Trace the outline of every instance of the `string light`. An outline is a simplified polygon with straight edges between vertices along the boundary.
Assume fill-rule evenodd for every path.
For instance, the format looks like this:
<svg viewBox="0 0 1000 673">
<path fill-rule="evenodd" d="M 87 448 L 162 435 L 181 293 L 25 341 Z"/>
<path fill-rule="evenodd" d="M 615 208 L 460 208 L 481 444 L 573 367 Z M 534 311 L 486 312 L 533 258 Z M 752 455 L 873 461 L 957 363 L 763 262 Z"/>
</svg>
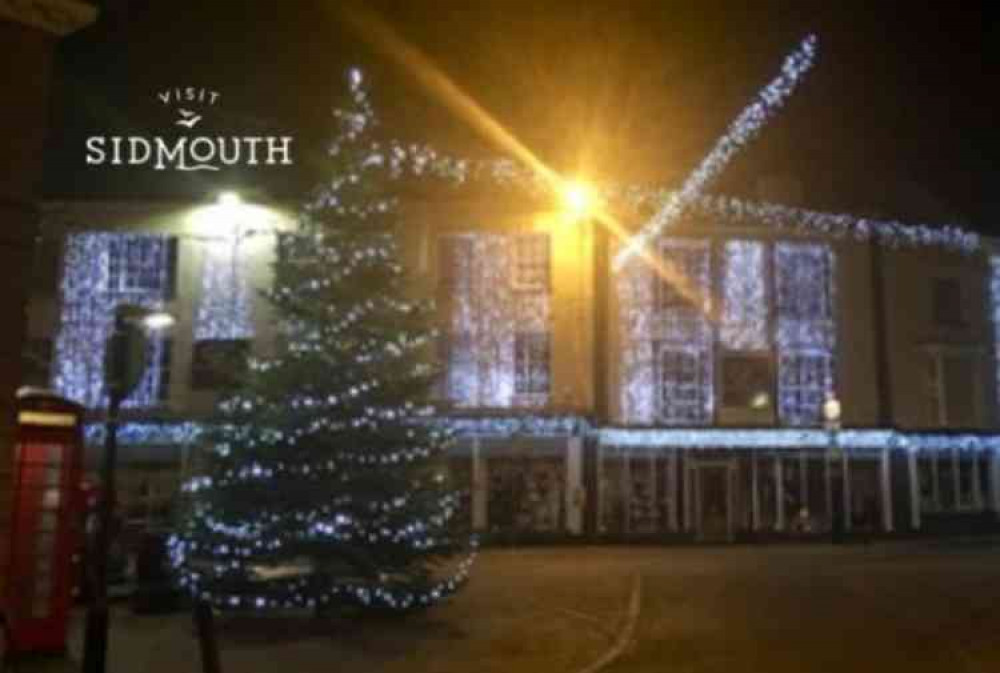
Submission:
<svg viewBox="0 0 1000 673">
<path fill-rule="evenodd" d="M 509 234 L 469 233 L 442 238 L 442 250 L 447 251 L 442 264 L 451 301 L 448 334 L 449 353 L 446 375 L 446 393 L 456 407 L 497 408 L 544 406 L 548 400 L 548 353 L 531 350 L 538 343 L 529 336 L 540 335 L 546 345 L 550 329 L 551 301 L 548 282 L 549 242 L 547 234 Z"/>
<path fill-rule="evenodd" d="M 249 284 L 246 275 L 245 262 L 240 253 L 240 238 L 238 234 L 229 241 L 206 241 L 201 246 L 203 265 L 201 277 L 202 281 L 195 324 L 195 340 L 240 340 L 253 338 L 252 310 Z"/>
<path fill-rule="evenodd" d="M 735 154 L 757 136 L 764 125 L 781 107 L 813 64 L 815 56 L 817 40 L 814 35 L 809 35 L 784 61 L 780 74 L 763 89 L 756 98 L 736 119 L 678 191 L 670 195 L 654 217 L 617 254 L 614 261 L 614 268 L 620 270 L 634 253 L 652 241 L 681 215 L 687 206 L 702 193 L 707 185 L 718 176 Z"/>
<path fill-rule="evenodd" d="M 338 169 L 312 196 L 296 230 L 278 238 L 274 286 L 267 292 L 281 337 L 276 356 L 251 360 L 246 382 L 219 403 L 217 422 L 205 427 L 198 439 L 209 448 L 195 473 L 181 486 L 190 511 L 171 543 L 171 557 L 185 586 L 194 594 L 227 609 L 311 606 L 336 600 L 401 610 L 431 604 L 453 593 L 466 580 L 475 549 L 446 578 L 432 579 L 440 562 L 466 547 L 454 522 L 462 497 L 449 489 L 441 464 L 454 432 L 427 406 L 409 400 L 426 394 L 435 374 L 423 360 L 432 332 L 427 326 L 430 304 L 407 299 L 393 220 L 395 201 L 378 190 L 388 168 L 383 148 L 369 138 L 377 122 L 359 71 L 349 72 L 350 107 L 335 112 L 339 134 L 328 150 Z M 205 338 L 244 336 L 249 330 L 249 307 L 234 251 L 208 258 L 199 321 Z M 330 558 L 350 548 L 381 572 L 376 577 L 336 578 L 319 561 L 304 563 L 300 559 Z"/>
<path fill-rule="evenodd" d="M 105 407 L 109 401 L 103 372 L 106 346 L 113 329 L 116 309 L 119 305 L 130 304 L 156 310 L 162 310 L 168 291 L 169 240 L 166 236 L 150 234 L 93 232 L 69 235 L 65 240 L 59 330 L 55 342 L 53 386 L 63 395 L 89 408 Z M 153 333 L 149 339 L 146 368 L 140 382 L 122 403 L 125 408 L 147 408 L 161 405 L 166 373 L 164 369 L 164 337 Z"/>
</svg>

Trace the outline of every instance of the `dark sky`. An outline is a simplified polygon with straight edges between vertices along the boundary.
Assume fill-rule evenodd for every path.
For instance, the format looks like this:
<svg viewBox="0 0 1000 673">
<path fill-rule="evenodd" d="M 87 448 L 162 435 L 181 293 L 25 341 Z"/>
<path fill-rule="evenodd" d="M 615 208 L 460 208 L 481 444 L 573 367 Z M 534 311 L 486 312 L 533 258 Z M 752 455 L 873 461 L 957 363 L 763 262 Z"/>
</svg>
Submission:
<svg viewBox="0 0 1000 673">
<path fill-rule="evenodd" d="M 769 2 L 523 1 L 380 0 L 365 2 L 410 43 L 421 49 L 522 141 L 559 169 L 619 179 L 678 183 L 761 86 L 772 77 L 785 54 L 808 32 L 818 33 L 821 53 L 814 69 L 787 107 L 730 166 L 714 190 L 754 197 L 758 175 L 793 175 L 803 184 L 805 206 L 915 219 L 959 218 L 1000 234 L 996 160 L 1000 155 L 995 92 L 1000 86 L 999 10 L 969 2 Z M 256 185 L 279 197 L 305 190 L 331 127 L 329 111 L 342 87 L 346 64 L 364 65 L 388 130 L 398 136 L 429 141 L 469 156 L 491 152 L 493 148 L 343 19 L 350 3 L 316 0 L 276 2 L 223 0 L 111 0 L 98 24 L 66 40 L 61 47 L 45 186 L 49 196 L 203 196 L 220 187 Z M 177 85 L 207 86 L 223 94 L 205 129 L 228 133 L 293 133 L 297 143 L 297 169 L 181 175 L 143 169 L 84 166 L 84 140 L 89 135 L 161 134 L 172 125 L 172 112 L 155 101 L 156 91 Z"/>
</svg>

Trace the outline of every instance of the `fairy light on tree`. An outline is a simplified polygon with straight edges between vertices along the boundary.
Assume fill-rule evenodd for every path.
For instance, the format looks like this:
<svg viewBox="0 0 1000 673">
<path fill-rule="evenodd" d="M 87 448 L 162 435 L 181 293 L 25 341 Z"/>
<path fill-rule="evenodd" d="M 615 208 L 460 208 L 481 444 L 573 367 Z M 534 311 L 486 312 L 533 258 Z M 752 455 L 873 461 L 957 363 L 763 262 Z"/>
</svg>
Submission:
<svg viewBox="0 0 1000 673">
<path fill-rule="evenodd" d="M 459 525 L 459 495 L 450 489 L 443 460 L 452 432 L 426 403 L 438 373 L 427 361 L 432 339 L 430 306 L 408 296 L 406 275 L 399 259 L 394 200 L 386 189 L 391 167 L 375 135 L 376 119 L 359 71 L 349 72 L 349 103 L 335 113 L 339 132 L 329 151 L 330 177 L 305 207 L 298 229 L 279 238 L 274 287 L 267 295 L 281 328 L 277 355 L 251 363 L 245 382 L 221 402 L 217 420 L 201 436 L 210 448 L 202 467 L 184 486 L 189 510 L 170 547 L 185 584 L 199 599 L 227 609 L 264 609 L 293 606 L 318 607 L 343 601 L 376 608 L 405 609 L 431 605 L 457 590 L 469 572 L 473 555 Z M 449 560 L 464 549 L 464 559 L 454 564 Z"/>
</svg>

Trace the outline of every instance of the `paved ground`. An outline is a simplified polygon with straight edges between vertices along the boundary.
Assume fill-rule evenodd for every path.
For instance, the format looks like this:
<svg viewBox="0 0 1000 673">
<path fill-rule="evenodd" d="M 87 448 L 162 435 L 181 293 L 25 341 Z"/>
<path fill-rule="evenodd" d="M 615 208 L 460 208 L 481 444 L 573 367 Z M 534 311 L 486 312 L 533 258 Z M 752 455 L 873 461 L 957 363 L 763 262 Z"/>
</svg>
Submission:
<svg viewBox="0 0 1000 673">
<path fill-rule="evenodd" d="M 224 673 L 264 671 L 362 673 L 581 673 L 621 643 L 628 645 L 604 670 L 610 673 L 752 671 L 800 673 L 815 671 L 1000 672 L 1000 540 L 941 543 L 900 543 L 850 547 L 806 546 L 687 548 L 571 548 L 489 552 L 483 557 L 467 590 L 446 606 L 408 621 L 379 620 L 353 625 L 297 618 L 230 621 L 222 623 L 222 656 Z M 136 617 L 123 610 L 115 615 L 111 655 L 112 673 L 177 673 L 200 670 L 188 616 Z M 638 618 L 630 622 L 629 601 L 638 582 Z"/>
</svg>

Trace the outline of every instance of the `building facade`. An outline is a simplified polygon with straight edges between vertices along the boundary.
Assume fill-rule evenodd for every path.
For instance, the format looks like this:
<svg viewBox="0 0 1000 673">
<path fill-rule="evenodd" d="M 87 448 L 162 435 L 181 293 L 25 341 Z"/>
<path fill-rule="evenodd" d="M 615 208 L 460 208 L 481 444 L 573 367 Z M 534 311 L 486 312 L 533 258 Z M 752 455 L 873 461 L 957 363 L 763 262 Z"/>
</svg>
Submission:
<svg viewBox="0 0 1000 673">
<path fill-rule="evenodd" d="M 401 215 L 404 254 L 415 294 L 436 299 L 440 321 L 440 409 L 459 431 L 450 461 L 454 478 L 467 489 L 473 528 L 500 536 L 714 541 L 828 535 L 832 529 L 880 533 L 989 528 L 1000 514 L 1000 452 L 996 320 L 1000 298 L 1000 261 L 985 242 L 956 251 L 945 245 L 891 247 L 861 240 L 780 230 L 749 218 L 736 224 L 695 212 L 622 267 L 611 262 L 622 245 L 598 220 L 512 199 L 451 196 L 407 199 Z M 99 413 L 105 402 L 102 349 L 116 304 L 163 306 L 178 318 L 174 331 L 152 344 L 146 376 L 126 403 L 130 420 L 123 429 L 124 506 L 134 519 L 162 515 L 198 446 L 197 423 L 209 413 L 234 359 L 246 353 L 266 354 L 274 345 L 274 326 L 257 291 L 269 284 L 275 237 L 295 224 L 288 208 L 248 201 L 199 204 L 49 203 L 44 220 L 51 264 L 40 266 L 38 296 L 31 309 L 33 384 L 46 383 Z M 621 217 L 625 229 L 638 227 L 642 218 Z M 88 436 L 98 443 L 101 429 L 96 424 Z"/>
</svg>

